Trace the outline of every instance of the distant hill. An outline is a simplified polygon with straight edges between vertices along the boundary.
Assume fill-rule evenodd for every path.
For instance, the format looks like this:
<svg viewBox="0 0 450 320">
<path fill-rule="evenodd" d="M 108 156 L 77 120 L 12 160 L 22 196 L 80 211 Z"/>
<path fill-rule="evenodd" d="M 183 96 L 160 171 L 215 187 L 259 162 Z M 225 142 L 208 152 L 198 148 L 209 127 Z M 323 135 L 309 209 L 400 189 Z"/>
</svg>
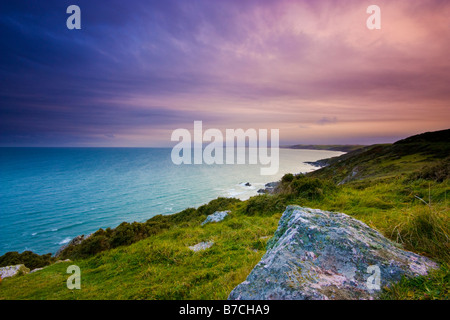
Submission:
<svg viewBox="0 0 450 320">
<path fill-rule="evenodd" d="M 329 178 L 336 182 L 346 182 L 368 178 L 375 178 L 391 176 L 402 174 L 407 174 L 421 169 L 425 166 L 430 166 L 437 165 L 443 167 L 446 171 L 446 164 L 449 163 L 450 147 L 450 129 L 440 131 L 429 132 L 409 137 L 391 144 L 381 144 L 361 147 L 338 157 L 320 160 L 325 167 L 311 173 L 312 176 L 324 178 Z"/>
<path fill-rule="evenodd" d="M 450 129 L 449 129 L 444 130 L 431 132 L 428 132 L 412 136 L 396 142 L 393 144 L 400 145 L 398 144 L 419 143 L 443 143 L 448 144 L 450 141 Z"/>
<path fill-rule="evenodd" d="M 298 144 L 300 145 L 285 146 L 281 146 L 281 148 L 294 149 L 299 149 L 318 150 L 326 150 L 333 151 L 350 152 L 361 148 L 365 146 L 363 145 L 308 145 Z"/>
</svg>

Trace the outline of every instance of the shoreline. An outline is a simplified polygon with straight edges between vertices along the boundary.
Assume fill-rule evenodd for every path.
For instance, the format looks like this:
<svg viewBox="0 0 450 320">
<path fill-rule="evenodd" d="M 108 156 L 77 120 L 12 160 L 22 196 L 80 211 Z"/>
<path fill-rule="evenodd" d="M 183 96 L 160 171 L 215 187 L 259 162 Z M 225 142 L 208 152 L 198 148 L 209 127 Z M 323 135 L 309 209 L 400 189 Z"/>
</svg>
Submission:
<svg viewBox="0 0 450 320">
<path fill-rule="evenodd" d="M 238 199 L 242 201 L 246 201 L 252 197 L 263 194 L 268 194 L 273 193 L 274 189 L 281 179 L 274 181 L 269 178 L 267 182 L 259 180 L 254 177 L 250 177 L 250 180 L 241 180 L 241 183 L 230 185 L 224 189 L 221 193 L 216 196 L 210 197 L 200 204 L 193 206 L 186 206 L 173 212 L 164 214 L 162 215 L 173 215 L 189 208 L 197 208 L 208 203 L 213 200 L 221 197 Z M 54 257 L 59 250 L 69 244 L 75 239 L 81 235 L 85 235 L 94 233 L 101 229 L 105 229 L 107 227 L 101 227 L 91 228 L 87 230 L 75 233 L 71 236 L 70 234 L 61 235 L 61 239 L 58 241 L 57 246 L 53 245 L 51 250 L 34 250 L 33 248 L 34 238 L 29 239 L 25 246 L 22 250 L 11 250 L 5 251 L 2 255 L 12 252 L 22 253 L 28 251 L 41 255 L 51 253 Z M 300 173 L 308 173 L 320 169 L 320 167 L 314 166 L 310 161 L 300 161 L 296 171 L 290 169 L 287 173 L 295 172 Z M 152 215 L 151 217 L 143 219 L 135 219 L 127 221 L 126 217 L 119 222 L 114 223 L 110 228 L 113 229 L 117 228 L 122 223 L 134 223 L 132 222 L 144 223 L 153 217 Z M 303 164 L 308 165 L 309 169 L 308 170 L 300 169 Z M 298 168 L 303 171 L 298 172 Z M 316 150 L 319 151 L 328 151 L 326 150 Z M 159 215 L 158 213 L 153 216 Z"/>
<path fill-rule="evenodd" d="M 232 198 L 237 199 L 241 201 L 246 201 L 255 196 L 266 194 L 273 194 L 281 181 L 281 179 L 277 181 L 272 181 L 264 184 L 264 188 L 257 189 L 255 194 L 250 195 L 244 199 L 241 199 L 235 196 L 225 197 L 232 199 Z M 57 254 L 62 251 L 71 244 L 75 243 L 78 244 L 87 239 L 94 233 L 100 229 L 98 229 L 91 234 L 83 235 L 85 234 L 78 235 L 73 238 L 67 243 L 63 244 L 55 253 L 52 253 L 52 257 L 57 257 Z M 316 161 L 312 162 L 302 162 L 302 163 L 311 165 L 315 167 L 312 171 L 295 173 L 295 175 L 301 174 L 305 174 L 321 169 L 327 165 L 319 166 L 312 163 L 318 163 L 333 158 L 333 157 L 330 158 L 320 159 Z M 239 187 L 243 185 L 249 187 L 254 186 L 250 181 L 238 183 Z M 220 196 L 213 199 L 210 199 L 201 205 L 194 207 L 196 209 L 201 206 L 205 205 L 214 200 L 220 197 Z M 187 207 L 181 210 L 181 211 L 169 214 L 170 215 L 175 215 L 179 213 L 193 207 Z M 145 221 L 148 221 L 154 217 L 151 217 Z M 141 223 L 146 223 L 144 222 L 138 222 Z"/>
</svg>

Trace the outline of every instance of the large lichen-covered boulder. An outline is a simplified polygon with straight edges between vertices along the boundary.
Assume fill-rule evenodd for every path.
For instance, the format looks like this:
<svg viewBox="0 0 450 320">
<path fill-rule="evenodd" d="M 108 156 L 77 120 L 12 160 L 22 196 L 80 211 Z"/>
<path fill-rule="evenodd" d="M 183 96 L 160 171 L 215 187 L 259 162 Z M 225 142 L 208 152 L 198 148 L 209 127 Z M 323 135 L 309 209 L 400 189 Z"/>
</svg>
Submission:
<svg viewBox="0 0 450 320">
<path fill-rule="evenodd" d="M 9 277 L 13 277 L 17 275 L 24 275 L 30 272 L 30 270 L 23 264 L 17 264 L 19 265 L 10 266 L 0 267 L 0 278 L 4 279 L 5 278 Z"/>
<path fill-rule="evenodd" d="M 289 205 L 280 219 L 278 228 L 273 238 L 269 240 L 266 253 L 251 272 L 245 281 L 232 290 L 228 298 L 248 300 L 259 299 L 296 299 L 300 300 L 313 299 L 375 299 L 382 288 L 400 280 L 403 275 L 411 276 L 424 275 L 432 268 L 437 268 L 437 264 L 427 258 L 404 250 L 365 224 L 343 213 L 335 213 Z"/>
</svg>

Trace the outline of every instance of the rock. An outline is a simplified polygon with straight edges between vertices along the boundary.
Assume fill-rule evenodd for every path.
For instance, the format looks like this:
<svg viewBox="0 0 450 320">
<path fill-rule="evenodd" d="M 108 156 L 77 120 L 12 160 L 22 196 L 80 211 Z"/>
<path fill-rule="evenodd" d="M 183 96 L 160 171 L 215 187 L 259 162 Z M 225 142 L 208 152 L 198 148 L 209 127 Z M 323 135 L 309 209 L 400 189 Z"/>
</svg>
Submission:
<svg viewBox="0 0 450 320">
<path fill-rule="evenodd" d="M 250 186 L 252 185 L 248 182 L 244 185 L 246 186 Z"/>
<path fill-rule="evenodd" d="M 279 182 L 268 182 L 270 183 L 266 183 L 265 186 L 267 188 L 274 188 L 278 186 Z"/>
<path fill-rule="evenodd" d="M 310 162 L 308 161 L 303 163 L 311 165 L 317 168 L 320 168 L 325 167 L 329 165 L 329 159 L 321 159 L 316 161 Z"/>
<path fill-rule="evenodd" d="M 270 194 L 274 193 L 274 191 L 276 187 L 278 184 L 278 182 L 271 182 L 266 184 L 265 183 L 265 188 L 261 188 L 257 190 L 257 193 L 260 194 Z"/>
<path fill-rule="evenodd" d="M 354 168 L 353 168 L 351 173 L 345 177 L 342 181 L 337 184 L 340 185 L 341 185 L 349 182 L 353 180 L 358 173 L 360 168 L 356 167 Z"/>
<path fill-rule="evenodd" d="M 200 224 L 202 225 L 212 222 L 219 222 L 223 220 L 228 214 L 231 211 L 217 211 L 212 214 L 207 216 L 207 218 Z"/>
<path fill-rule="evenodd" d="M 44 269 L 45 268 L 36 268 L 31 271 L 30 270 L 30 274 Z"/>
<path fill-rule="evenodd" d="M 429 269 L 437 268 L 437 264 L 425 257 L 404 250 L 365 224 L 342 213 L 335 213 L 295 206 L 288 206 L 282 216 L 274 236 L 267 244 L 267 251 L 260 261 L 251 272 L 245 281 L 232 290 L 228 298 L 248 300 L 259 299 L 313 300 L 326 299 L 375 299 L 382 288 L 400 280 L 403 275 L 408 276 L 426 275 Z M 379 269 L 379 282 L 373 281 Z"/>
<path fill-rule="evenodd" d="M 77 236 L 74 238 L 68 243 L 60 247 L 55 254 L 55 257 L 58 257 L 67 247 L 71 246 L 75 246 L 81 244 L 84 240 L 88 239 L 91 235 L 90 234 L 86 236 L 82 235 Z"/>
<path fill-rule="evenodd" d="M 193 246 L 189 246 L 189 249 L 195 252 L 196 252 L 200 251 L 205 250 L 211 247 L 214 243 L 213 241 L 210 241 L 206 242 L 201 242 Z"/>
<path fill-rule="evenodd" d="M 270 182 L 265 184 L 265 188 L 263 189 L 259 189 L 257 192 L 260 194 L 270 194 L 274 193 L 275 189 L 279 184 L 279 182 Z"/>
<path fill-rule="evenodd" d="M 2 267 L 0 269 L 0 278 L 5 279 L 3 278 L 12 277 L 18 275 L 24 275 L 30 272 L 30 270 L 23 264 L 18 264 L 18 265 Z"/>
<path fill-rule="evenodd" d="M 57 263 L 72 262 L 71 261 L 70 259 L 67 259 L 63 260 L 58 260 L 54 263 L 56 264 Z"/>
</svg>

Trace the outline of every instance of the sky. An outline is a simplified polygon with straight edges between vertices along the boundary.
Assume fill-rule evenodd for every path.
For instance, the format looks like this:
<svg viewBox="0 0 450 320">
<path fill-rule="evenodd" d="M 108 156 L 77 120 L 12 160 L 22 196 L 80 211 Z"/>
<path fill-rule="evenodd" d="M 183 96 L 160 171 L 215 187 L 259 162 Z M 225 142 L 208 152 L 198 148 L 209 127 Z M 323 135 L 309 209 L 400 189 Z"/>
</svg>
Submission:
<svg viewBox="0 0 450 320">
<path fill-rule="evenodd" d="M 361 144 L 388 143 L 419 133 L 450 128 L 450 0 L 366 1 L 237 0 L 79 1 L 47 1 L 13 0 L 0 3 L 0 146 L 93 147 L 169 147 L 176 144 L 169 139 L 176 128 L 193 129 L 194 120 L 203 121 L 203 128 L 234 129 L 280 129 L 280 144 Z M 374 4 L 381 8 L 381 30 L 370 30 L 366 27 L 367 7 Z M 81 30 L 68 30 L 66 8 L 73 3 L 81 8 Z"/>
</svg>

